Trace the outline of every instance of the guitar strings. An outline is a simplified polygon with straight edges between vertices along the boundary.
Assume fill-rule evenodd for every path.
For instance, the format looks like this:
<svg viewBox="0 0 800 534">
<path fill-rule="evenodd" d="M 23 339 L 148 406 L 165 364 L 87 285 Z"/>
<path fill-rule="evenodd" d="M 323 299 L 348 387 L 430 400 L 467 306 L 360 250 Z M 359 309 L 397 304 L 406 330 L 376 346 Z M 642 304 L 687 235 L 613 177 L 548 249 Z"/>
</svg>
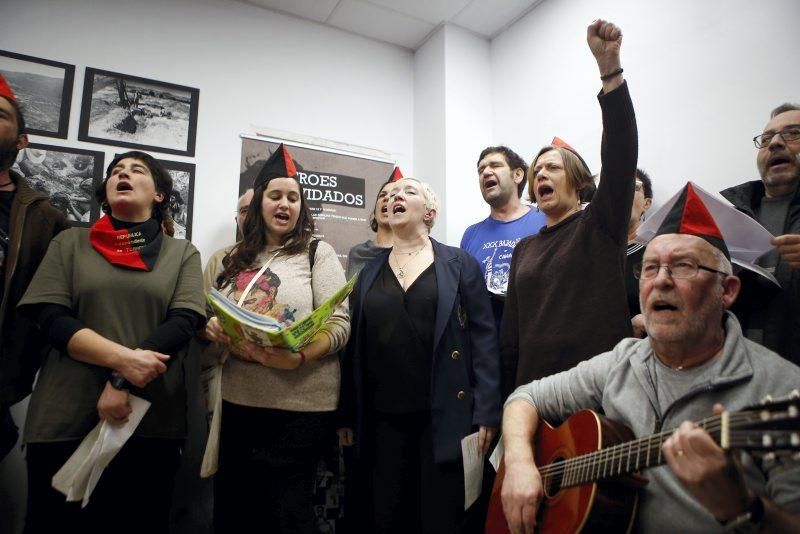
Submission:
<svg viewBox="0 0 800 534">
<path fill-rule="evenodd" d="M 626 472 L 635 453 L 637 460 L 634 465 L 641 459 L 646 460 L 649 467 L 650 460 L 658 460 L 662 457 L 661 445 L 665 439 L 673 433 L 674 428 L 654 435 L 623 443 L 582 455 L 554 462 L 539 469 L 541 476 L 554 478 L 560 475 L 565 479 L 564 474 L 572 475 L 576 479 L 583 479 L 586 474 L 597 472 L 600 478 L 612 475 L 616 469 L 618 475 L 622 473 L 622 459 L 628 457 Z M 743 413 L 729 414 L 729 425 L 740 424 L 759 420 L 758 414 L 745 412 Z M 697 422 L 711 434 L 721 428 L 721 416 L 714 416 Z M 616 460 L 620 465 L 613 465 Z"/>
<path fill-rule="evenodd" d="M 621 458 L 619 454 L 630 455 L 634 452 L 640 453 L 649 449 L 654 452 L 653 445 L 662 443 L 675 429 L 661 432 L 661 433 L 616 445 L 576 457 L 566 459 L 544 466 L 540 472 L 551 473 L 556 473 L 561 470 L 585 466 L 586 464 L 604 462 Z M 719 415 L 698 422 L 699 425 L 712 432 L 718 429 Z M 733 417 L 732 423 L 739 419 L 747 419 L 749 414 L 740 414 L 746 417 Z"/>
</svg>

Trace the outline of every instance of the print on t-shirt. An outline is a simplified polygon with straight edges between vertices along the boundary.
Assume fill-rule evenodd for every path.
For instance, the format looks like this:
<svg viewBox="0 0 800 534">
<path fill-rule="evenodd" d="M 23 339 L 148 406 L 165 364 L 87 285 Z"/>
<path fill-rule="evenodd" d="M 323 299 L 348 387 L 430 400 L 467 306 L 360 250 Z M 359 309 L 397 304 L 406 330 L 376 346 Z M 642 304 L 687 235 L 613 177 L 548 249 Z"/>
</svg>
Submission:
<svg viewBox="0 0 800 534">
<path fill-rule="evenodd" d="M 534 210 L 530 210 L 525 214 L 514 221 L 499 221 L 490 217 L 467 228 L 461 242 L 461 248 L 465 250 L 478 260 L 485 277 L 487 289 L 493 293 L 503 295 L 507 292 L 512 255 L 515 247 L 522 239 L 539 231 L 547 223 L 544 215 Z"/>
<path fill-rule="evenodd" d="M 488 290 L 493 293 L 506 295 L 507 290 L 511 260 L 514 248 L 521 238 L 510 240 L 505 240 L 491 241 L 483 243 L 482 250 L 484 255 L 482 260 L 486 283 Z"/>
</svg>

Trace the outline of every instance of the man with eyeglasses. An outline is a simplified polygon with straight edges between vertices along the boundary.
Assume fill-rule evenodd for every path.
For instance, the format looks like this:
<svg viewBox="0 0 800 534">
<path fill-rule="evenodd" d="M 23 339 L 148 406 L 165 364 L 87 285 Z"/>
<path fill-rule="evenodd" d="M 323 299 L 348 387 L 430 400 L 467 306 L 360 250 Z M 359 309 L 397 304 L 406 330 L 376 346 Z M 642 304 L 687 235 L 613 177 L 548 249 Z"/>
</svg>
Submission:
<svg viewBox="0 0 800 534">
<path fill-rule="evenodd" d="M 753 217 L 775 236 L 773 243 L 776 248 L 760 258 L 757 263 L 774 274 L 780 285 L 780 289 L 751 274 L 742 275 L 742 294 L 734 310 L 741 322 L 746 336 L 776 352 L 796 364 L 800 364 L 800 188 L 800 105 L 786 103 L 774 109 L 763 133 L 754 137 L 753 141 L 758 150 L 756 160 L 761 180 L 749 182 L 721 191 L 722 195 L 741 211 Z"/>
<path fill-rule="evenodd" d="M 649 244 L 635 272 L 640 281 L 640 300 L 648 335 L 646 339 L 625 338 L 612 350 L 582 362 L 572 369 L 519 387 L 506 401 L 503 423 L 505 477 L 501 493 L 504 513 L 513 533 L 534 531 L 537 509 L 544 495 L 531 444 L 541 419 L 556 427 L 580 409 L 591 409 L 627 427 L 639 438 L 665 431 L 661 451 L 668 465 L 644 471 L 650 482 L 642 489 L 634 531 L 699 533 L 729 531 L 800 532 L 800 463 L 763 464 L 744 452 L 723 450 L 697 421 L 726 410 L 735 411 L 758 402 L 768 393 L 776 397 L 786 395 L 800 384 L 800 368 L 744 337 L 737 320 L 728 310 L 739 294 L 739 278 L 731 274 L 730 255 L 721 233 L 704 204 L 689 183 Z"/>
</svg>

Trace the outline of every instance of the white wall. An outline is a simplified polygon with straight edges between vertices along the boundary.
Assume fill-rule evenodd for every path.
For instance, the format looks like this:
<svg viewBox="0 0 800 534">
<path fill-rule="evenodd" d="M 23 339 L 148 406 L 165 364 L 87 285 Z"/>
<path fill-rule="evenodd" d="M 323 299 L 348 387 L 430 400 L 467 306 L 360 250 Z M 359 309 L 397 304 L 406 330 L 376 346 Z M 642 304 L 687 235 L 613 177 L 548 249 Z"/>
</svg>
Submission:
<svg viewBox="0 0 800 534">
<path fill-rule="evenodd" d="M 493 139 L 492 110 L 492 71 L 489 41 L 456 26 L 445 26 L 445 57 L 446 169 L 447 189 L 442 204 L 447 220 L 447 243 L 457 247 L 466 227 L 486 217 L 490 211 L 480 193 L 476 167 L 477 158 L 482 150 L 491 144 Z"/>
<path fill-rule="evenodd" d="M 446 149 L 445 86 L 445 35 L 444 28 L 440 28 L 415 52 L 414 61 L 414 169 L 401 167 L 405 176 L 413 176 L 429 183 L 437 193 L 443 206 L 446 189 L 446 162 L 445 153 Z M 431 235 L 438 240 L 445 241 L 448 216 L 446 212 L 439 214 Z"/>
<path fill-rule="evenodd" d="M 614 21 L 623 29 L 622 62 L 634 101 L 639 127 L 639 164 L 653 177 L 656 205 L 664 201 L 690 179 L 712 192 L 757 177 L 752 137 L 761 132 L 772 108 L 787 100 L 800 101 L 800 69 L 793 58 L 800 19 L 800 3 L 795 0 L 649 0 L 645 2 L 633 0 L 547 0 L 491 42 L 495 137 L 508 142 L 529 160 L 554 134 L 565 138 L 582 153 L 594 172 L 599 171 L 600 115 L 595 95 L 600 88 L 597 68 L 585 42 L 585 27 L 598 17 Z"/>
<path fill-rule="evenodd" d="M 231 0 L 106 0 L 102 1 L 60 0 L 28 0 L 21 2 L 3 2 L 0 30 L 2 48 L 77 65 L 68 144 L 102 150 L 113 155 L 114 148 L 76 142 L 84 68 L 89 66 L 200 88 L 196 159 L 197 169 L 194 212 L 193 241 L 204 257 L 231 241 L 240 163 L 240 133 L 253 131 L 259 126 L 378 149 L 396 156 L 402 168 L 413 169 L 413 54 L 407 50 Z M 55 139 L 39 138 L 43 143 L 64 144 Z M 163 156 L 175 160 L 190 158 Z"/>
</svg>

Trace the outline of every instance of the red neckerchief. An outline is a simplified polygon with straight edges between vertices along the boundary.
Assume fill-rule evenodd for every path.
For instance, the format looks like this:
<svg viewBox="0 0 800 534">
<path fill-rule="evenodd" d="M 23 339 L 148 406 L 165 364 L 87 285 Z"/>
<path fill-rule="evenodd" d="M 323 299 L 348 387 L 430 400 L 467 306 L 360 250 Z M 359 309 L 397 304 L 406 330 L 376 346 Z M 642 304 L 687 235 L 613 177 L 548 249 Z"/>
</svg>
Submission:
<svg viewBox="0 0 800 534">
<path fill-rule="evenodd" d="M 157 259 L 163 238 L 160 225 L 156 219 L 152 218 L 142 223 L 129 228 L 115 229 L 109 216 L 104 216 L 91 226 L 89 238 L 90 242 L 94 249 L 113 265 L 134 270 L 152 271 Z"/>
</svg>

